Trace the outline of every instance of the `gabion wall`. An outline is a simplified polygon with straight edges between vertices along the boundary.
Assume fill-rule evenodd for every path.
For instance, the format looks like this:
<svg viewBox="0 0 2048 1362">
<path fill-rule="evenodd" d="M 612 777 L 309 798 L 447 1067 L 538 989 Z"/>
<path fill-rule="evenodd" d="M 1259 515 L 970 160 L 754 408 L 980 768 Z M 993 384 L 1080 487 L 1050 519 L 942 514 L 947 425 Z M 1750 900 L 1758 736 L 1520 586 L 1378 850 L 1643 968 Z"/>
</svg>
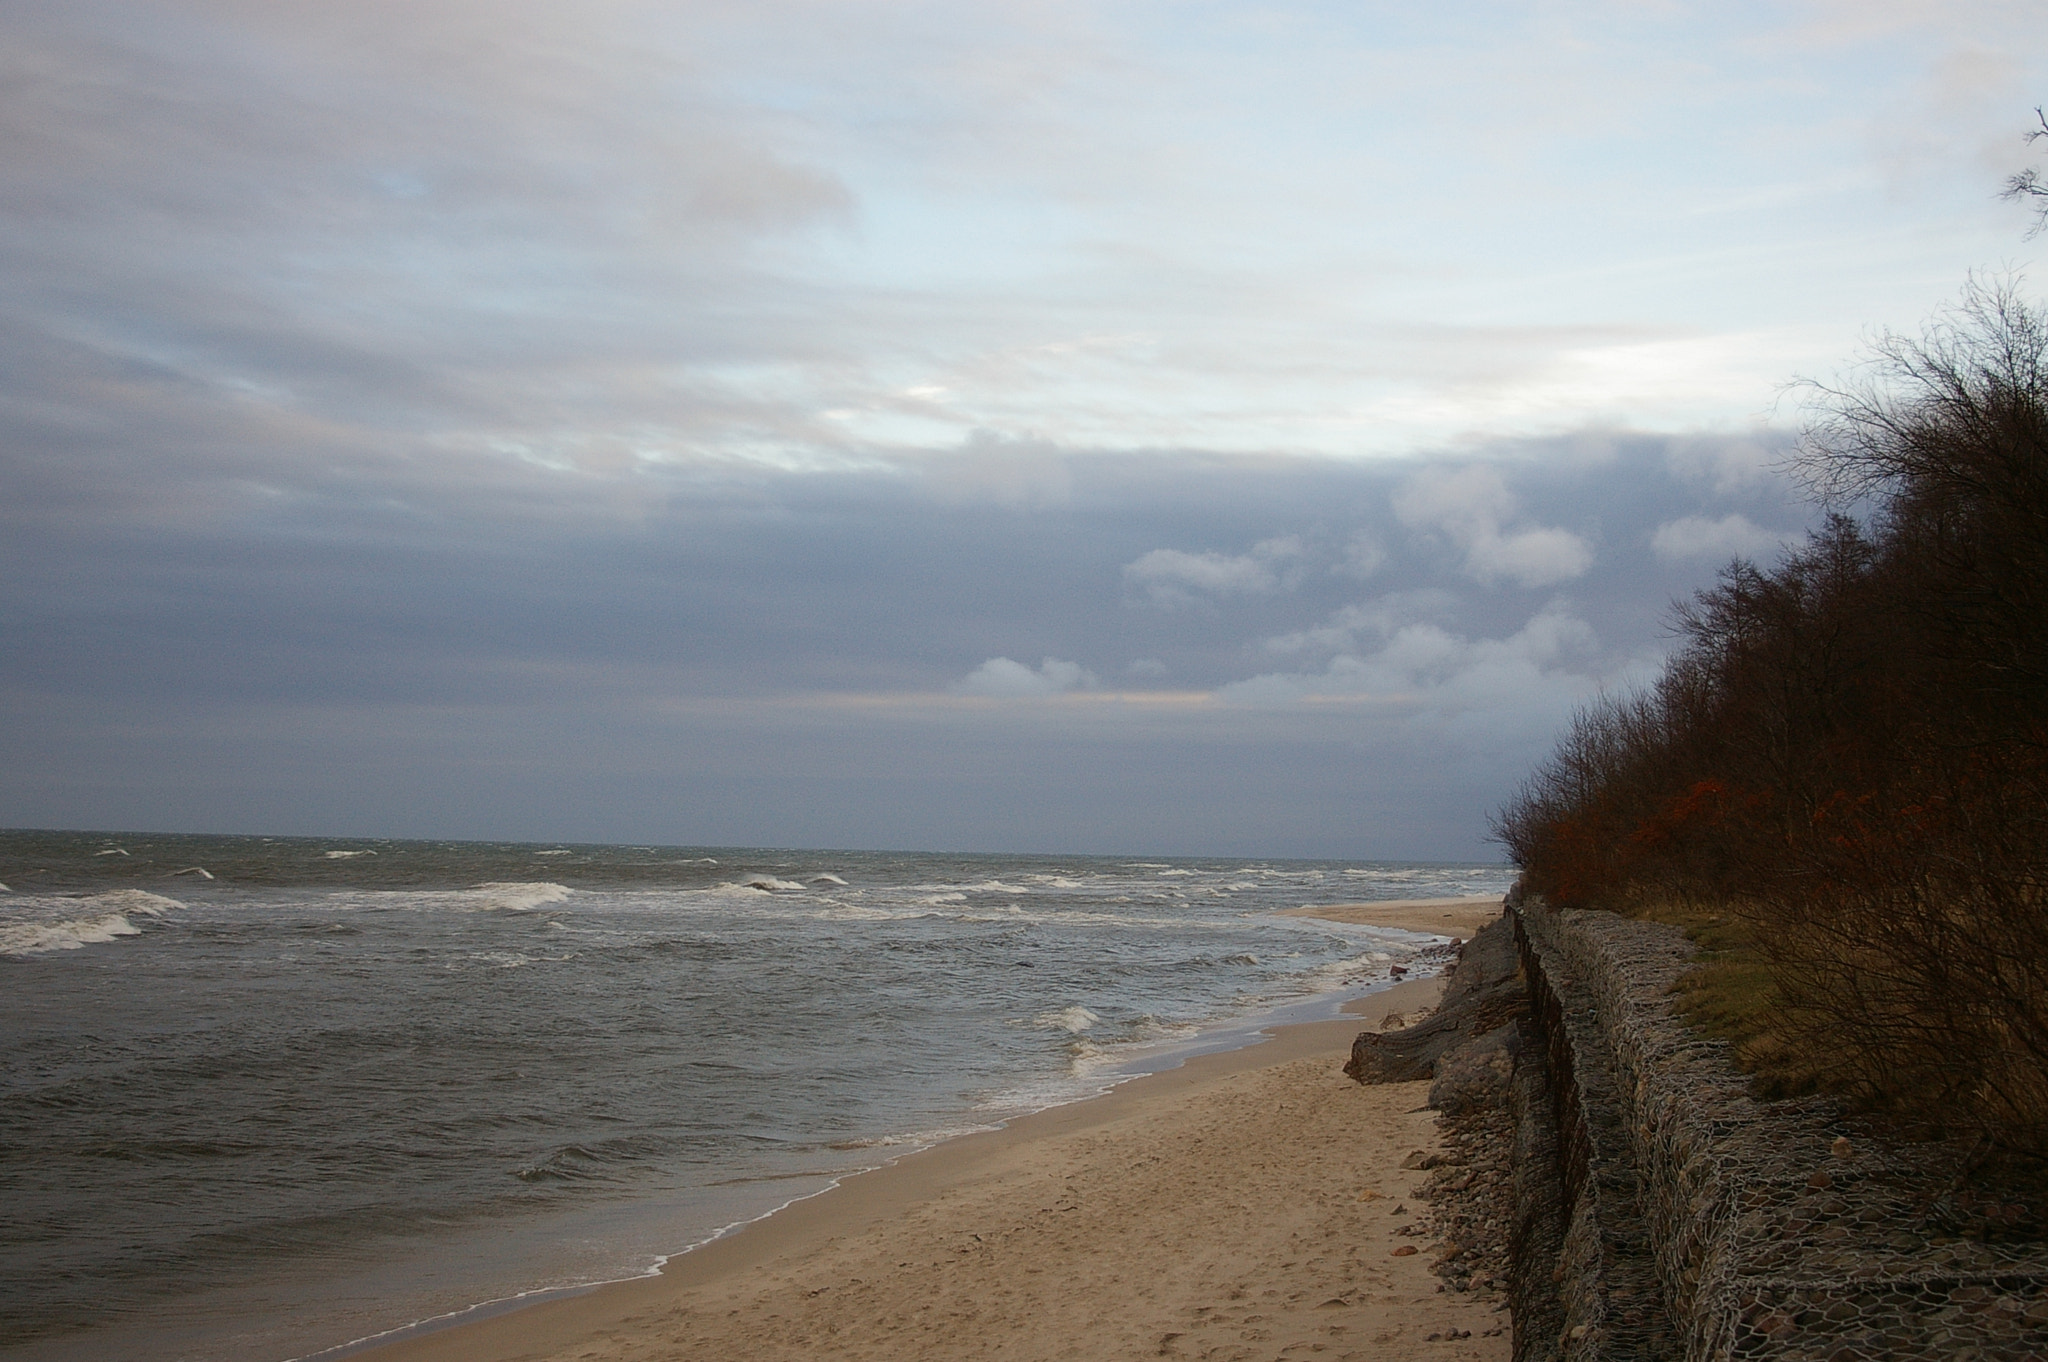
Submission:
<svg viewBox="0 0 2048 1362">
<path fill-rule="evenodd" d="M 1945 1232 L 1939 1209 L 1946 1188 L 1937 1149 L 1879 1140 L 1849 1126 L 1821 1099 L 1761 1103 L 1751 1097 L 1724 1044 L 1700 1038 L 1673 1017 L 1669 991 L 1693 952 L 1678 929 L 1599 913 L 1553 910 L 1529 896 L 1510 900 L 1545 1048 L 1566 1232 L 1557 1284 L 1562 1313 L 1555 1345 L 1517 1346 L 1517 1356 L 1618 1359 L 1903 1359 L 1949 1362 L 2048 1362 L 2048 1248 L 1961 1238 Z"/>
</svg>

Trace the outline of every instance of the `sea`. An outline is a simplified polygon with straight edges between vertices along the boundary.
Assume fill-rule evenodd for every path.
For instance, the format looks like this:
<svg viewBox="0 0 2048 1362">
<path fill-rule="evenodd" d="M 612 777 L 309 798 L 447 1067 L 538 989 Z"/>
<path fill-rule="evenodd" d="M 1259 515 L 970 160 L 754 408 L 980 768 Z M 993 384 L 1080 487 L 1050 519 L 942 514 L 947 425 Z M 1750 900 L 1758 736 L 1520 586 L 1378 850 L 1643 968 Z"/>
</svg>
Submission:
<svg viewBox="0 0 2048 1362">
<path fill-rule="evenodd" d="M 1083 1098 L 1198 1052 L 1255 1043 L 1261 1024 L 1326 1017 L 1402 968 L 1425 974 L 1446 955 L 1441 938 L 1275 914 L 1305 905 L 1504 892 L 1512 877 L 1504 865 L 962 854 L 7 831 L 0 846 L 0 1358 L 52 1362 L 136 1358 L 264 1362 L 337 1357 L 374 1340 L 636 1275 L 854 1172 L 1032 1111 Z"/>
</svg>

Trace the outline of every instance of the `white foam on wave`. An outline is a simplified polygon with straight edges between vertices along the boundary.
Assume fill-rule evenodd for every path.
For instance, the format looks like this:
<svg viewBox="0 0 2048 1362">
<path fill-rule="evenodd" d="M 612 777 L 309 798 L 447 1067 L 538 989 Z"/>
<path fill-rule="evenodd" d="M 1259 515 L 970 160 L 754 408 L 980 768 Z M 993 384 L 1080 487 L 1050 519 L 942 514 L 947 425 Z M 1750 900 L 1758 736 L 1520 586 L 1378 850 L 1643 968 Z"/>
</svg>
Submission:
<svg viewBox="0 0 2048 1362">
<path fill-rule="evenodd" d="M 110 914 L 98 918 L 73 920 L 64 922 L 0 927 L 0 955 L 26 956 L 108 942 L 122 936 L 138 935 L 141 931 L 120 914 Z"/>
<path fill-rule="evenodd" d="M 932 906 L 966 902 L 967 897 L 965 893 L 959 892 L 950 892 L 931 895 L 920 898 L 918 902 L 925 905 Z"/>
<path fill-rule="evenodd" d="M 195 875 L 206 880 L 211 880 L 215 878 L 211 873 L 202 867 L 192 866 L 173 872 L 174 877 L 178 876 Z"/>
<path fill-rule="evenodd" d="M 834 921 L 891 921 L 924 919 L 935 915 L 926 912 L 906 910 L 895 910 L 859 904 L 833 904 L 817 910 L 813 915 L 817 920 Z"/>
<path fill-rule="evenodd" d="M 117 847 L 100 850 L 94 853 L 95 856 L 107 856 L 114 855 L 129 856 L 130 854 L 126 849 Z"/>
<path fill-rule="evenodd" d="M 0 955 L 21 957 L 79 948 L 141 934 L 131 917 L 158 917 L 185 906 L 179 901 L 139 890 L 125 889 L 77 899 L 26 900 L 19 906 L 10 906 L 10 913 L 43 911 L 40 919 L 10 921 L 0 925 Z"/>
<path fill-rule="evenodd" d="M 807 883 L 816 884 L 828 884 L 840 887 L 847 887 L 848 881 L 836 875 L 827 873 L 822 873 L 810 877 Z"/>
<path fill-rule="evenodd" d="M 571 897 L 573 890 L 556 883 L 544 882 L 487 882 L 453 896 L 466 901 L 463 906 L 481 910 L 530 911 L 549 904 L 560 903 Z"/>
<path fill-rule="evenodd" d="M 545 857 L 564 856 L 573 854 L 573 851 L 569 849 L 548 849 L 534 852 L 534 856 Z"/>
<path fill-rule="evenodd" d="M 1041 1014 L 1033 1019 L 1033 1024 L 1044 1029 L 1060 1030 L 1077 1035 L 1090 1029 L 1101 1021 L 1100 1016 L 1084 1006 L 1075 1005 L 1059 1010 Z"/>
<path fill-rule="evenodd" d="M 348 859 L 363 856 L 373 856 L 377 854 L 375 850 L 367 849 L 359 850 L 326 850 L 323 855 L 328 859 Z"/>
<path fill-rule="evenodd" d="M 799 882 L 786 880 L 770 875 L 760 875 L 743 880 L 738 887 L 761 891 L 774 892 L 803 891 L 806 886 Z"/>
</svg>

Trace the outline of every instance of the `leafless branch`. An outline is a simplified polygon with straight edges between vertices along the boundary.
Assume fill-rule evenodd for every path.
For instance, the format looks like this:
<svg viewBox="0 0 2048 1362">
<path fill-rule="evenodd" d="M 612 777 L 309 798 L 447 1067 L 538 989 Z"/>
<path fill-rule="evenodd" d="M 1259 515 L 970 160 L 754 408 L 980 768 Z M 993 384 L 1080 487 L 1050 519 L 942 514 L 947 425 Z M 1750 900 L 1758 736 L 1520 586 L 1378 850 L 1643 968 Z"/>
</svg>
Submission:
<svg viewBox="0 0 2048 1362">
<path fill-rule="evenodd" d="M 2038 169 L 2030 167 L 2009 177 L 2001 197 L 2012 202 L 2035 202 L 2036 212 L 2034 224 L 2027 233 L 2028 240 L 2048 229 L 2048 183 Z M 2048 140 L 2048 112 L 2037 106 L 2036 113 L 2038 126 L 2026 133 L 2023 140 L 2030 145 L 2039 140 Z"/>
</svg>

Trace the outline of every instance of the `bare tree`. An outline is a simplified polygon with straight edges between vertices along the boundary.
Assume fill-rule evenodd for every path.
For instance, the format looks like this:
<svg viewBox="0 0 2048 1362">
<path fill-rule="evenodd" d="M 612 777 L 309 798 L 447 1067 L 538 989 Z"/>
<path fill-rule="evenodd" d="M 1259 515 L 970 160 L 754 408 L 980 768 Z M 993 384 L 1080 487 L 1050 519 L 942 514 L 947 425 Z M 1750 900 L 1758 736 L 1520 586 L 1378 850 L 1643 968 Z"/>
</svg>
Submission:
<svg viewBox="0 0 2048 1362">
<path fill-rule="evenodd" d="M 2032 203 L 2036 213 L 2034 224 L 2027 233 L 2028 240 L 2048 229 L 2048 181 L 2037 168 L 2029 168 L 2010 176 L 2001 197 L 2012 201 Z M 2038 126 L 2025 134 L 2024 140 L 2029 144 L 2039 140 L 2048 140 L 2048 113 L 2038 106 L 2036 110 Z"/>
</svg>

